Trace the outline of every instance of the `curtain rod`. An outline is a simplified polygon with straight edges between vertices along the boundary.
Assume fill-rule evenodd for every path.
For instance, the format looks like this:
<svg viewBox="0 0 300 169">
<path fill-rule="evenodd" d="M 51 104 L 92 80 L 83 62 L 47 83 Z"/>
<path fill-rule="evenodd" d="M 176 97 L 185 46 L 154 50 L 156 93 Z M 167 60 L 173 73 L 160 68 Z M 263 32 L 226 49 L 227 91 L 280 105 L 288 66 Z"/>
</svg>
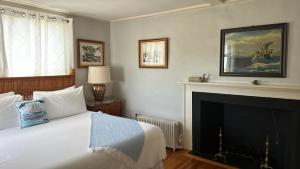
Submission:
<svg viewBox="0 0 300 169">
<path fill-rule="evenodd" d="M 45 18 L 49 19 L 53 21 L 57 21 L 60 20 L 64 22 L 69 23 L 69 18 L 67 18 L 63 16 L 56 15 L 56 17 L 54 14 L 50 14 L 41 12 L 29 10 L 29 9 L 13 7 L 12 6 L 0 5 L 0 12 L 3 14 L 14 15 L 18 14 L 24 17 L 26 17 L 28 15 L 35 19 L 36 18 L 45 19 Z M 23 12 L 20 12 L 21 11 Z M 27 12 L 24 12 L 25 11 Z"/>
</svg>

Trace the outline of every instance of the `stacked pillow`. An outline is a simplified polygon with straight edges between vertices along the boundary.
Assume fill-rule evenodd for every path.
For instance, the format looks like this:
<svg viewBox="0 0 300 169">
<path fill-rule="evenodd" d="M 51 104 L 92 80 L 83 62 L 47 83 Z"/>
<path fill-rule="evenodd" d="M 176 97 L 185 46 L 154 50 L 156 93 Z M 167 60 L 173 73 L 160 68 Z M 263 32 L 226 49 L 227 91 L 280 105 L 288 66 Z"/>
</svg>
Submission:
<svg viewBox="0 0 300 169">
<path fill-rule="evenodd" d="M 37 91 L 33 92 L 33 101 L 22 101 L 22 95 L 17 95 L 13 92 L 11 92 L 0 94 L 0 130 L 3 129 L 20 126 L 21 121 L 21 128 L 24 128 L 39 124 L 46 123 L 50 120 L 55 119 L 61 118 L 78 114 L 83 113 L 87 111 L 84 97 L 83 92 L 83 87 L 76 88 L 73 86 L 68 88 L 60 90 L 52 91 Z"/>
<path fill-rule="evenodd" d="M 86 105 L 83 93 L 83 86 L 76 88 L 69 88 L 62 90 L 48 92 L 42 91 L 37 91 L 33 92 L 33 99 L 36 100 L 43 100 L 45 103 L 48 115 L 49 120 L 61 118 L 82 113 L 87 111 L 86 106 Z"/>
<path fill-rule="evenodd" d="M 8 93 L 0 94 L 0 130 L 9 128 L 14 127 L 20 126 L 20 120 L 17 109 L 16 110 L 15 102 L 23 100 L 21 95 L 16 95 L 12 92 L 10 92 Z"/>
<path fill-rule="evenodd" d="M 8 93 L 4 93 L 0 94 L 0 98 L 3 98 L 7 96 L 12 96 L 16 94 L 13 92 L 6 92 Z"/>
</svg>

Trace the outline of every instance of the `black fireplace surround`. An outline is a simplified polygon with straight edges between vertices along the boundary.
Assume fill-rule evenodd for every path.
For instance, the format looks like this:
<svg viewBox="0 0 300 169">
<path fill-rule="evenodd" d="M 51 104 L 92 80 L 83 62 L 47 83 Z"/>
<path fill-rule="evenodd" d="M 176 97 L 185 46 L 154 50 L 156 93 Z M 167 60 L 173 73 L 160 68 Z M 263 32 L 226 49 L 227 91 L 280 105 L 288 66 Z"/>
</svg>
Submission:
<svg viewBox="0 0 300 169">
<path fill-rule="evenodd" d="M 229 165 L 238 167 L 242 169 L 259 169 L 261 163 L 265 157 L 265 143 L 267 134 L 270 138 L 270 165 L 275 169 L 300 169 L 300 163 L 300 100 L 294 100 L 273 98 L 220 94 L 210 93 L 192 92 L 192 116 L 193 140 L 192 154 L 209 159 L 214 160 L 214 155 L 218 153 L 219 141 L 219 128 L 223 128 L 223 147 L 224 151 L 227 156 L 227 162 Z"/>
</svg>

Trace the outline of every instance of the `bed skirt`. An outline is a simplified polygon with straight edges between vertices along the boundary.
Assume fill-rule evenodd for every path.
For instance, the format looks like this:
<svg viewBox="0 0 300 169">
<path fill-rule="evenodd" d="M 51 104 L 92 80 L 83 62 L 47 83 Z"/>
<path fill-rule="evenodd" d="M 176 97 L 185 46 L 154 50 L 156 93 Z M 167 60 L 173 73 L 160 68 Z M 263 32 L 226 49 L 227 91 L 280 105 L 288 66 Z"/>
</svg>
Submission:
<svg viewBox="0 0 300 169">
<path fill-rule="evenodd" d="M 153 168 L 150 169 L 164 169 L 164 166 L 163 161 L 158 162 Z"/>
</svg>

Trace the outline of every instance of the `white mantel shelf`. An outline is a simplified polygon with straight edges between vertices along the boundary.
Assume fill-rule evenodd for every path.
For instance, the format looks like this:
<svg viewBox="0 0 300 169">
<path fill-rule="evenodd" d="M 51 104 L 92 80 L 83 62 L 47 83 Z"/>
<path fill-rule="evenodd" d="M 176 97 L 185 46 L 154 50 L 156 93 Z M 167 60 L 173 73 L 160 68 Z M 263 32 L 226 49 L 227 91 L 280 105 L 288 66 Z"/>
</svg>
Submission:
<svg viewBox="0 0 300 169">
<path fill-rule="evenodd" d="M 254 85 L 250 83 L 226 82 L 210 82 L 206 83 L 194 82 L 188 82 L 176 82 L 183 86 L 184 95 L 183 104 L 183 109 L 184 115 L 183 113 L 184 136 L 184 148 L 188 149 L 192 149 L 192 93 L 195 92 L 213 93 L 222 94 L 237 95 L 246 96 L 263 97 L 285 99 L 300 100 L 300 86 L 286 85 L 278 85 L 268 84 Z"/>
<path fill-rule="evenodd" d="M 185 82 L 177 82 L 178 84 L 195 85 L 201 85 L 216 86 L 233 87 L 247 88 L 260 89 L 276 90 L 287 91 L 291 91 L 300 92 L 300 86 L 292 85 L 279 85 L 267 84 L 253 85 L 249 83 L 236 83 L 218 82 L 210 82 L 206 83 L 196 82 L 187 82 L 183 81 Z"/>
<path fill-rule="evenodd" d="M 201 89 L 205 90 L 206 88 L 213 89 L 208 92 L 212 93 L 231 94 L 233 94 L 263 97 L 270 97 L 288 99 L 300 100 L 300 86 L 292 85 L 284 85 L 266 84 L 254 85 L 249 82 L 250 83 L 246 83 L 230 82 L 232 83 L 224 82 L 210 82 L 206 83 L 196 82 L 190 82 L 185 81 L 181 82 L 176 82 L 179 84 L 183 84 L 189 86 L 198 86 L 196 90 L 194 91 L 202 91 Z M 221 89 L 222 87 L 223 91 L 219 91 L 218 89 Z"/>
</svg>

